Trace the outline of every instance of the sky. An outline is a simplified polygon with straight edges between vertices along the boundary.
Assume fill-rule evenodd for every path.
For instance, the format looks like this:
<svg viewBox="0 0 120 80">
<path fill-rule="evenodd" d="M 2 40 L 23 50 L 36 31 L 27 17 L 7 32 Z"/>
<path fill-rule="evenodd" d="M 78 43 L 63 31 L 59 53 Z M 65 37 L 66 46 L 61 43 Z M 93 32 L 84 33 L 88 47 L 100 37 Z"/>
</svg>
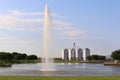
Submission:
<svg viewBox="0 0 120 80">
<path fill-rule="evenodd" d="M 119 49 L 120 49 L 120 36 L 119 38 L 120 30 L 120 9 L 120 0 L 0 0 L 0 52 L 4 51 L 5 52 L 17 52 L 30 54 L 34 54 L 40 56 L 41 56 L 42 50 L 42 36 L 43 22 L 45 5 L 48 4 L 51 15 L 52 21 L 52 37 L 52 41 L 54 45 L 53 47 L 54 51 L 52 55 L 56 57 L 61 57 L 61 50 L 65 48 L 71 48 L 73 47 L 73 43 L 75 42 L 77 47 L 84 49 L 84 48 L 88 48 L 91 50 L 91 54 L 106 55 L 110 55 L 112 51 Z"/>
</svg>

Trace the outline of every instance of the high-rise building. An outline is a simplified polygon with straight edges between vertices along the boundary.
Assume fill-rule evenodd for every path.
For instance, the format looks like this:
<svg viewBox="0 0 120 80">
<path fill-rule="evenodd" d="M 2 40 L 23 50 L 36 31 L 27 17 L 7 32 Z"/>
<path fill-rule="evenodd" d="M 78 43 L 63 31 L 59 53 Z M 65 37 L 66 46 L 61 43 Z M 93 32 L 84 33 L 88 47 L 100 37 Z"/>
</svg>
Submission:
<svg viewBox="0 0 120 80">
<path fill-rule="evenodd" d="M 76 50 L 73 48 L 72 47 L 71 54 L 71 60 L 76 60 Z"/>
<path fill-rule="evenodd" d="M 90 56 L 90 49 L 88 48 L 86 48 L 86 57 Z"/>
<path fill-rule="evenodd" d="M 77 51 L 77 60 L 83 60 L 83 51 L 80 47 Z"/>
<path fill-rule="evenodd" d="M 87 57 L 90 56 L 90 49 L 89 48 L 85 48 L 84 53 L 84 59 L 85 61 Z"/>
<path fill-rule="evenodd" d="M 62 59 L 65 60 L 86 60 L 87 57 L 90 56 L 90 49 L 88 48 L 82 49 L 77 47 L 75 43 L 73 43 L 73 48 L 71 49 L 66 49 L 62 50 Z"/>
<path fill-rule="evenodd" d="M 64 58 L 63 56 L 64 60 L 69 60 L 69 53 L 68 49 L 65 49 L 64 52 Z"/>
</svg>

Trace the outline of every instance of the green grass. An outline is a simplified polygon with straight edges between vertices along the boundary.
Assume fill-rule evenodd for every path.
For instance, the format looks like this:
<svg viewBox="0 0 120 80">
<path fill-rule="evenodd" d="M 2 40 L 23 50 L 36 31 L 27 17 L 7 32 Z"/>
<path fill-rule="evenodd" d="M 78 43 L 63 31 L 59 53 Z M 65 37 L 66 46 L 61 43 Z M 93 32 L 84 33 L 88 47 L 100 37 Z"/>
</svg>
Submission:
<svg viewBox="0 0 120 80">
<path fill-rule="evenodd" d="M 0 80 L 120 80 L 120 76 L 81 76 L 67 77 L 53 77 L 55 76 L 49 77 L 44 77 L 38 76 L 40 77 L 36 76 L 37 77 L 33 76 L 35 77 L 31 76 L 23 76 L 25 77 L 21 76 L 0 76 Z"/>
</svg>

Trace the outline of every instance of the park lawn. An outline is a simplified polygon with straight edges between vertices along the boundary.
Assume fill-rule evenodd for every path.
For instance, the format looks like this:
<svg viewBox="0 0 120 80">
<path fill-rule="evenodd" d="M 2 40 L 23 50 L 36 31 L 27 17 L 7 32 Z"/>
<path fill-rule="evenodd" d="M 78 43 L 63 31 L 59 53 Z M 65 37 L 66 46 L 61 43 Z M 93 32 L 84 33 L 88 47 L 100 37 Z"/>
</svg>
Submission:
<svg viewBox="0 0 120 80">
<path fill-rule="evenodd" d="M 0 80 L 120 80 L 120 76 L 73 76 L 75 77 L 71 76 L 67 76 L 69 77 L 64 76 L 60 77 L 54 76 L 47 76 L 49 77 L 43 76 L 0 76 Z"/>
</svg>

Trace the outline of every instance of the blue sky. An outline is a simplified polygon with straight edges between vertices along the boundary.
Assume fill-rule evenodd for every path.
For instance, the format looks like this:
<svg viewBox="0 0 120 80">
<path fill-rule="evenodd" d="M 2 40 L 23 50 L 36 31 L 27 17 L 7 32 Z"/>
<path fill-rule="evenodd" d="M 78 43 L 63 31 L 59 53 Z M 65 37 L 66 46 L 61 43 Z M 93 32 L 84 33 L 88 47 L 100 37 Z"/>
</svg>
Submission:
<svg viewBox="0 0 120 80">
<path fill-rule="evenodd" d="M 76 42 L 76 45 L 81 48 L 87 48 L 87 47 L 91 49 L 91 53 L 93 54 L 110 55 L 112 51 L 120 48 L 120 39 L 119 35 L 120 33 L 120 4 L 120 0 L 0 0 L 0 51 L 13 52 L 13 51 L 31 54 L 36 54 L 40 56 L 41 56 L 42 38 L 43 19 L 44 9 L 46 2 L 49 6 L 49 8 L 51 13 L 53 25 L 53 37 L 54 47 L 53 47 L 55 56 L 61 56 L 61 49 L 68 48 L 72 48 L 73 42 Z"/>
</svg>

